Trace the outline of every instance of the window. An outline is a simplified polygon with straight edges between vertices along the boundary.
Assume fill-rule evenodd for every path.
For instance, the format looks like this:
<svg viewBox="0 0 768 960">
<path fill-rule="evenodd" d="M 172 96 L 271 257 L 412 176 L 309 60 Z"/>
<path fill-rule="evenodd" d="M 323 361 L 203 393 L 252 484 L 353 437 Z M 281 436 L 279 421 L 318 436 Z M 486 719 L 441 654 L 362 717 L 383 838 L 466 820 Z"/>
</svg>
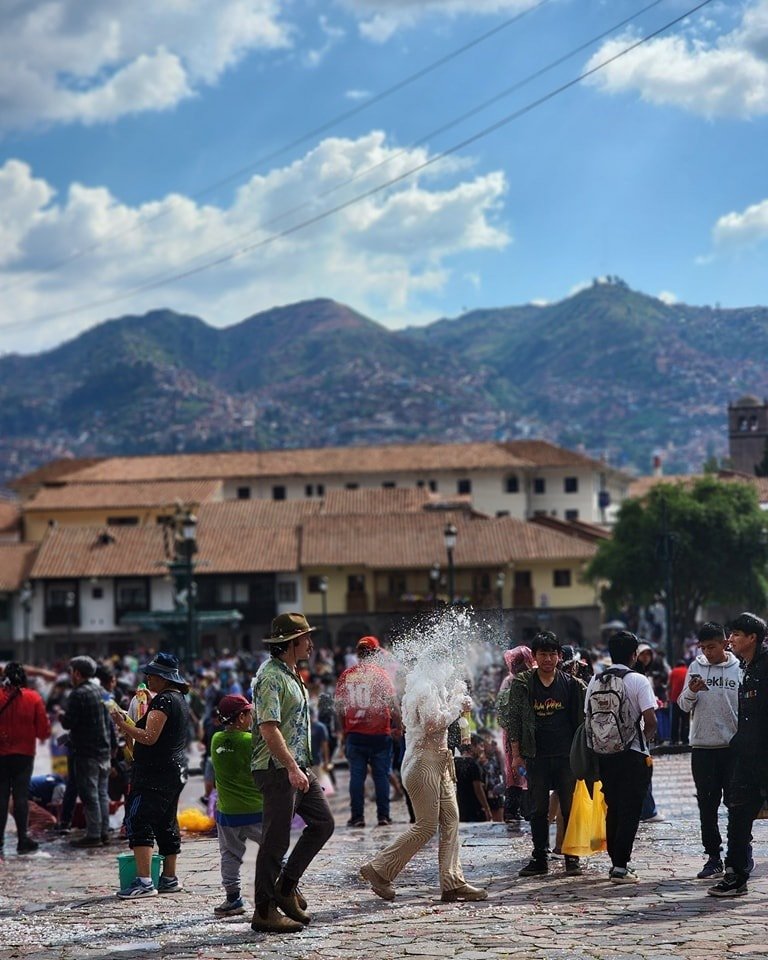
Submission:
<svg viewBox="0 0 768 960">
<path fill-rule="evenodd" d="M 553 575 L 553 587 L 571 587 L 571 569 L 563 569 L 561 570 L 554 570 Z"/>
<path fill-rule="evenodd" d="M 577 493 L 579 488 L 578 477 L 564 477 L 564 492 L 568 494 Z"/>
<path fill-rule="evenodd" d="M 286 581 L 277 583 L 277 599 L 279 603 L 296 603 L 297 599 L 297 586 L 295 582 L 291 581 Z"/>
<path fill-rule="evenodd" d="M 425 486 L 425 481 L 423 480 L 418 480 L 416 483 L 416 487 L 419 488 L 424 488 Z"/>
<path fill-rule="evenodd" d="M 360 487 L 358 483 L 351 482 L 345 484 L 345 489 L 350 490 L 356 490 Z"/>
<path fill-rule="evenodd" d="M 519 492 L 519 479 L 517 475 L 509 475 L 505 481 L 505 491 L 509 494 L 515 494 Z"/>
<path fill-rule="evenodd" d="M 312 497 L 313 495 L 313 485 L 309 484 L 308 483 L 305 487 L 305 496 L 308 497 Z"/>
<path fill-rule="evenodd" d="M 429 490 L 434 493 L 438 491 L 438 485 L 437 481 L 433 480 L 429 480 L 428 483 Z"/>
<path fill-rule="evenodd" d="M 9 621 L 10 617 L 10 603 L 8 597 L 0 597 L 0 622 L 5 622 Z"/>
<path fill-rule="evenodd" d="M 579 517 L 579 509 L 569 509 L 565 511 L 565 520 L 571 522 L 578 521 Z"/>
<path fill-rule="evenodd" d="M 224 580 L 216 582 L 216 603 L 223 605 L 238 606 L 247 605 L 250 599 L 248 582 L 245 580 Z"/>
<path fill-rule="evenodd" d="M 92 599 L 103 599 L 103 588 L 99 586 L 93 586 L 91 593 Z"/>
<path fill-rule="evenodd" d="M 132 611 L 141 612 L 149 610 L 149 594 L 147 581 L 143 579 L 116 580 L 115 591 L 115 599 L 116 609 L 121 613 Z"/>
<path fill-rule="evenodd" d="M 324 484 L 317 484 L 316 487 L 316 492 L 317 496 L 322 497 L 324 496 L 325 490 Z"/>
<path fill-rule="evenodd" d="M 247 500 L 251 498 L 251 488 L 248 486 L 241 486 L 237 488 L 237 500 Z"/>
<path fill-rule="evenodd" d="M 348 578 L 348 593 L 365 593 L 365 575 L 350 575 Z"/>
<path fill-rule="evenodd" d="M 310 576 L 308 579 L 308 592 L 313 593 L 321 593 L 320 584 L 322 577 L 318 576 Z"/>
<path fill-rule="evenodd" d="M 533 481 L 533 490 L 534 494 L 541 495 L 546 494 L 546 479 L 542 477 L 535 477 Z"/>
<path fill-rule="evenodd" d="M 382 488 L 389 489 L 395 488 L 396 487 L 396 483 L 392 481 L 386 481 L 382 482 Z"/>
<path fill-rule="evenodd" d="M 139 518 L 134 516 L 121 516 L 116 517 L 107 517 L 107 526 L 137 526 L 139 523 Z"/>
<path fill-rule="evenodd" d="M 272 499 L 276 501 L 282 501 L 286 499 L 286 489 L 284 485 L 277 485 L 272 487 Z"/>
<path fill-rule="evenodd" d="M 506 517 L 510 517 L 510 511 L 508 510 L 500 510 L 496 511 L 496 518 Z"/>
<path fill-rule="evenodd" d="M 472 484 L 470 479 L 466 478 L 457 481 L 457 493 L 460 495 L 466 495 L 471 494 L 472 490 Z"/>
</svg>

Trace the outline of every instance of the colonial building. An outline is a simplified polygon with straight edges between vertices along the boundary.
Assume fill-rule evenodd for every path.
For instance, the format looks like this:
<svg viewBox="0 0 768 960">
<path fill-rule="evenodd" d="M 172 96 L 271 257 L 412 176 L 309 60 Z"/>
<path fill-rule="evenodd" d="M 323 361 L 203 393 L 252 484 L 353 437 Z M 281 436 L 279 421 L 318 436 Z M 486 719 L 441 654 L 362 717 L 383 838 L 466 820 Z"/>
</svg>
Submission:
<svg viewBox="0 0 768 960">
<path fill-rule="evenodd" d="M 754 475 L 766 456 L 768 437 L 768 401 L 761 401 L 755 397 L 747 395 L 728 406 L 729 456 L 733 470 L 741 473 Z"/>
</svg>

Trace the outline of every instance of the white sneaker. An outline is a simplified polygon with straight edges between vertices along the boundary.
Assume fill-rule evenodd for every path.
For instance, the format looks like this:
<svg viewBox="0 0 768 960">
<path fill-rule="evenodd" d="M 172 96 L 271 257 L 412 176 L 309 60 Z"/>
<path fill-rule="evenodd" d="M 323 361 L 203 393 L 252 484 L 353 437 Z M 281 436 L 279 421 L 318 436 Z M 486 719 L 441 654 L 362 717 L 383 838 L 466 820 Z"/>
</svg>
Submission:
<svg viewBox="0 0 768 960">
<path fill-rule="evenodd" d="M 630 867 L 624 868 L 613 867 L 609 872 L 609 878 L 611 882 L 618 884 L 634 884 L 640 881 L 634 869 Z"/>
</svg>

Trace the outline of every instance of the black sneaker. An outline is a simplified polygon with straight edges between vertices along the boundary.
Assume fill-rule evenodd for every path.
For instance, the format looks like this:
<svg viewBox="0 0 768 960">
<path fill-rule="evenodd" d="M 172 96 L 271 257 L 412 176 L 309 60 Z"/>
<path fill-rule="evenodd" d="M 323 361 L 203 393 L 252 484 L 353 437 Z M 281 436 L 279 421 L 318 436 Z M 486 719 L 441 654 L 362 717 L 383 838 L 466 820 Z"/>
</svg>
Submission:
<svg viewBox="0 0 768 960">
<path fill-rule="evenodd" d="M 532 858 L 529 863 L 518 872 L 518 876 L 523 877 L 545 875 L 548 873 L 548 865 L 547 861 L 542 859 Z"/>
<path fill-rule="evenodd" d="M 755 866 L 755 862 L 753 856 L 753 851 L 752 844 L 749 844 L 747 852 L 747 866 L 746 864 L 747 873 L 750 874 L 754 871 Z"/>
<path fill-rule="evenodd" d="M 365 820 L 361 816 L 356 818 L 352 818 L 347 822 L 347 826 L 351 827 L 360 828 L 365 827 Z"/>
<path fill-rule="evenodd" d="M 579 876 L 583 875 L 583 868 L 580 862 L 580 858 L 576 856 L 565 855 L 565 874 L 569 876 Z"/>
<path fill-rule="evenodd" d="M 732 870 L 728 868 L 722 880 L 708 889 L 707 893 L 711 896 L 720 898 L 735 897 L 747 894 L 747 881 L 744 877 L 737 874 Z"/>
<path fill-rule="evenodd" d="M 697 879 L 701 879 L 705 880 L 722 877 L 724 872 L 723 861 L 718 857 L 708 859 L 701 871 L 696 875 Z"/>
<path fill-rule="evenodd" d="M 17 852 L 19 855 L 23 855 L 33 853 L 39 850 L 39 844 L 35 841 L 27 837 L 18 841 Z"/>
</svg>

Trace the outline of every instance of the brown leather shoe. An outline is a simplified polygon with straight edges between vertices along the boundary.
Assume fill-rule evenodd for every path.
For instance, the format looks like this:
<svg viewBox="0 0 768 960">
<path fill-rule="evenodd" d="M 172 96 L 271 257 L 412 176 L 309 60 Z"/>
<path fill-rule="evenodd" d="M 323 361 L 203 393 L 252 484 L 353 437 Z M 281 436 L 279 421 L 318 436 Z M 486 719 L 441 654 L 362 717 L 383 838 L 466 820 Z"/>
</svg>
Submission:
<svg viewBox="0 0 768 960">
<path fill-rule="evenodd" d="M 360 877 L 370 885 L 374 893 L 386 900 L 394 900 L 396 895 L 395 888 L 376 871 L 369 862 L 360 868 Z"/>
<path fill-rule="evenodd" d="M 302 924 L 309 924 L 311 916 L 301 908 L 295 889 L 288 895 L 280 893 L 279 882 L 274 893 L 274 901 L 277 907 L 289 918 Z"/>
<path fill-rule="evenodd" d="M 270 901 L 268 905 L 255 908 L 251 923 L 251 929 L 255 932 L 280 933 L 287 933 L 298 932 L 304 929 L 304 925 L 280 913 L 274 903 Z"/>
<path fill-rule="evenodd" d="M 488 895 L 487 890 L 466 883 L 456 888 L 449 890 L 443 891 L 441 897 L 441 902 L 452 902 L 481 901 L 487 899 Z"/>
</svg>

